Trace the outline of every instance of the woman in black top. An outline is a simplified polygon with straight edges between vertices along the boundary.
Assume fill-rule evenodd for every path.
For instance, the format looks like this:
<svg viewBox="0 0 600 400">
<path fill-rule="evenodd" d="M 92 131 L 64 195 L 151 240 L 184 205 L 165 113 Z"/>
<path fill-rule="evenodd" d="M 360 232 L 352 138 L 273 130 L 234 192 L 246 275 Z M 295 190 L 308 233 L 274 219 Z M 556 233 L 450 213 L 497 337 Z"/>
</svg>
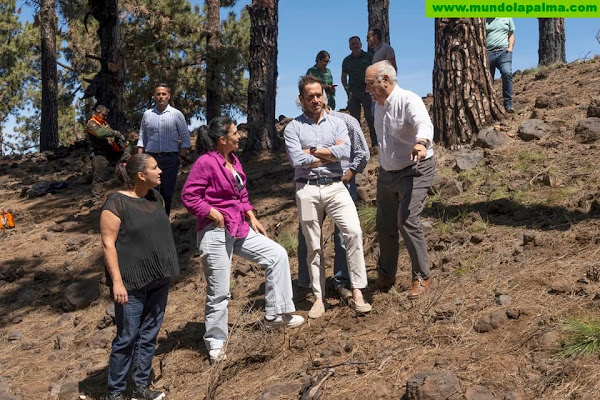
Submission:
<svg viewBox="0 0 600 400">
<path fill-rule="evenodd" d="M 164 398 L 165 393 L 149 389 L 149 381 L 156 340 L 162 323 L 169 289 L 169 278 L 179 274 L 178 260 L 169 220 L 165 212 L 163 198 L 154 188 L 160 184 L 161 171 L 154 158 L 146 154 L 137 154 L 117 165 L 116 175 L 123 184 L 123 189 L 109 196 L 104 205 L 100 220 L 101 234 L 106 266 L 107 280 L 114 301 L 117 330 L 109 360 L 108 379 L 108 400 L 125 400 L 123 393 L 126 387 L 126 375 L 131 365 L 134 385 L 133 398 L 158 400 Z"/>
</svg>

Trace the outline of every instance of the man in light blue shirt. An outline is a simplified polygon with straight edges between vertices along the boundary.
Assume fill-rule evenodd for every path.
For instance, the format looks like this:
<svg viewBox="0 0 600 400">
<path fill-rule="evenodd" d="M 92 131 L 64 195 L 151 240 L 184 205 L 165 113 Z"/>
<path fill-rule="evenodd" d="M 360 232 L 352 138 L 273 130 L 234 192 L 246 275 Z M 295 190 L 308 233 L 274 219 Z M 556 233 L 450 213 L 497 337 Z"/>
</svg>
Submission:
<svg viewBox="0 0 600 400">
<path fill-rule="evenodd" d="M 186 157 L 190 147 L 190 136 L 186 120 L 180 111 L 169 105 L 171 94 L 170 89 L 166 84 L 161 84 L 154 89 L 155 106 L 144 113 L 140 127 L 139 139 L 137 143 L 139 153 L 146 152 L 155 158 L 159 167 L 162 171 L 159 191 L 165 202 L 165 209 L 169 216 L 180 163 L 180 157 Z"/>
<path fill-rule="evenodd" d="M 500 70 L 502 79 L 504 107 L 507 112 L 514 113 L 512 98 L 513 91 L 512 68 L 512 57 L 515 40 L 514 32 L 515 26 L 512 18 L 486 18 L 486 42 L 489 58 L 489 66 L 492 78 L 494 79 L 496 67 Z"/>
<path fill-rule="evenodd" d="M 367 280 L 360 223 L 354 203 L 342 180 L 343 169 L 339 160 L 349 158 L 351 146 L 346 126 L 342 120 L 328 115 L 323 109 L 323 87 L 319 80 L 311 76 L 302 76 L 299 82 L 299 99 L 303 109 L 303 114 L 287 125 L 284 134 L 286 150 L 291 163 L 295 169 L 296 199 L 299 220 L 307 245 L 307 262 L 315 301 L 308 314 L 309 318 L 319 318 L 324 314 L 325 268 L 321 227 L 326 212 L 340 230 L 346 245 L 346 252 L 352 295 L 349 304 L 357 313 L 365 313 L 371 311 L 371 306 L 364 300 L 361 290 L 367 286 Z"/>
</svg>

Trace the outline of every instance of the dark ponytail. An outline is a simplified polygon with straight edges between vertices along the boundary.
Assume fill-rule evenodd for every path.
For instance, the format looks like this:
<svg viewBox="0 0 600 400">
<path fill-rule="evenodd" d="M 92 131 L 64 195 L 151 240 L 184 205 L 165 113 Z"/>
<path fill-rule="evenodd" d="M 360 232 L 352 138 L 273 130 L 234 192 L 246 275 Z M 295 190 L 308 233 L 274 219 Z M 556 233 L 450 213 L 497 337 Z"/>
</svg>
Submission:
<svg viewBox="0 0 600 400">
<path fill-rule="evenodd" d="M 125 153 L 121 158 L 117 164 L 115 172 L 115 176 L 126 188 L 130 189 L 134 187 L 135 185 L 137 174 L 145 171 L 148 159 L 152 156 L 145 153 L 130 155 L 129 153 Z"/>
<path fill-rule="evenodd" d="M 225 116 L 223 117 L 217 117 L 211 120 L 208 126 L 201 126 L 198 130 L 196 145 L 196 151 L 199 156 L 215 149 L 215 145 L 219 138 L 226 136 L 230 127 L 234 122 L 229 116 Z"/>
</svg>

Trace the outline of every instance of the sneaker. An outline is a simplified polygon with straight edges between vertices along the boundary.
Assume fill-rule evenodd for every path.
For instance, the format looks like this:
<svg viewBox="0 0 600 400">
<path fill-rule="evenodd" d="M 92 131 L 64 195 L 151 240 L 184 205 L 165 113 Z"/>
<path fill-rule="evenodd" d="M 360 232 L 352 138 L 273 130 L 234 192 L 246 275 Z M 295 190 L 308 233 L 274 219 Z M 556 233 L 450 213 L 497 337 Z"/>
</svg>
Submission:
<svg viewBox="0 0 600 400">
<path fill-rule="evenodd" d="M 213 349 L 209 351 L 210 362 L 211 364 L 215 364 L 226 360 L 227 359 L 224 348 L 219 348 L 217 349 Z"/>
<path fill-rule="evenodd" d="M 265 326 L 269 328 L 276 328 L 280 327 L 293 328 L 298 327 L 303 324 L 305 320 L 303 316 L 297 315 L 287 314 L 278 315 L 274 320 L 268 320 L 265 316 L 264 322 Z"/>
<path fill-rule="evenodd" d="M 166 396 L 164 392 L 152 390 L 146 385 L 142 385 L 136 387 L 133 392 L 133 396 L 132 396 L 131 400 L 161 400 Z"/>
<path fill-rule="evenodd" d="M 511 108 L 506 109 L 506 112 L 510 114 L 514 114 L 515 113 L 515 109 L 511 107 Z"/>
<path fill-rule="evenodd" d="M 126 400 L 126 399 L 121 392 L 116 392 L 114 393 L 110 393 L 104 398 L 107 400 Z"/>
</svg>

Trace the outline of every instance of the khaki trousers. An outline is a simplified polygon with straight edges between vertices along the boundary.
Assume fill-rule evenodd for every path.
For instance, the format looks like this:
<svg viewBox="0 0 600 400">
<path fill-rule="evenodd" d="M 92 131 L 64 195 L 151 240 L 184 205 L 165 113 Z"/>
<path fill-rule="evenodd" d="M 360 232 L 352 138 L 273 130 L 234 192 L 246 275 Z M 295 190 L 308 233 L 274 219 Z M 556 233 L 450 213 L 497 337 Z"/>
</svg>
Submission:
<svg viewBox="0 0 600 400">
<path fill-rule="evenodd" d="M 296 183 L 296 200 L 300 225 L 307 244 L 307 263 L 309 267 L 309 273 L 314 294 L 318 298 L 322 298 L 325 290 L 325 265 L 323 251 L 323 243 L 321 229 L 322 221 L 326 212 L 339 229 L 346 244 L 346 254 L 350 280 L 352 288 L 361 289 L 367 287 L 367 277 L 363 249 L 362 231 L 356 208 L 352 199 L 344 184 L 340 181 L 325 185 L 310 185 L 302 183 Z"/>
</svg>

